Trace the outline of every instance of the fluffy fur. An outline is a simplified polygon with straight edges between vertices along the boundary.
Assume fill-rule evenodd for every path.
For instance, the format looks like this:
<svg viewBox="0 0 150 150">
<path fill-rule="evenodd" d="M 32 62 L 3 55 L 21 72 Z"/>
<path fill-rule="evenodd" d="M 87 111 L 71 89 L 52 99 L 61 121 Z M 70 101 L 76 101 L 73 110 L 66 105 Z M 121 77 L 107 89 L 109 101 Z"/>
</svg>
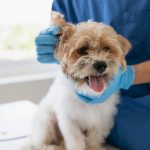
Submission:
<svg viewBox="0 0 150 150">
<path fill-rule="evenodd" d="M 33 128 L 33 132 L 29 142 L 30 144 L 24 149 L 29 150 L 99 150 L 103 150 L 105 149 L 103 145 L 113 125 L 113 119 L 116 112 L 116 106 L 119 101 L 119 95 L 116 93 L 111 96 L 106 102 L 95 105 L 90 105 L 81 101 L 75 92 L 76 90 L 87 94 L 98 95 L 102 94 L 106 88 L 113 74 L 117 73 L 118 68 L 121 64 L 125 70 L 126 65 L 125 60 L 125 56 L 131 46 L 127 39 L 116 33 L 114 29 L 111 27 L 102 23 L 94 22 L 85 22 L 75 25 L 66 23 L 60 14 L 56 13 L 53 16 L 53 24 L 61 25 L 61 32 L 56 36 L 59 36 L 59 41 L 55 53 L 55 57 L 60 61 L 61 67 L 55 80 L 47 95 L 42 101 L 39 106 L 39 109 L 36 115 Z M 88 76 L 96 76 L 100 77 L 104 87 L 101 92 L 97 92 L 92 89 L 88 83 Z M 94 69 L 93 65 L 98 60 L 105 62 L 107 65 L 107 69 L 100 73 Z"/>
</svg>

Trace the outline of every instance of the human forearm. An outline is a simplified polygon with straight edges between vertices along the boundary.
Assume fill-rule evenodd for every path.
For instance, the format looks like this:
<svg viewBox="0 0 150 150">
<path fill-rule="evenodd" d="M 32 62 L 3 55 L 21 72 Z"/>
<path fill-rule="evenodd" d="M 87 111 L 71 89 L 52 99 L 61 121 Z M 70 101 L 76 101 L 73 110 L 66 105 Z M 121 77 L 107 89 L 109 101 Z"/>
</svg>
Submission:
<svg viewBox="0 0 150 150">
<path fill-rule="evenodd" d="M 146 61 L 146 62 L 141 63 L 133 66 L 135 73 L 134 85 L 135 84 L 140 84 L 149 83 L 150 81 L 150 61 Z"/>
</svg>

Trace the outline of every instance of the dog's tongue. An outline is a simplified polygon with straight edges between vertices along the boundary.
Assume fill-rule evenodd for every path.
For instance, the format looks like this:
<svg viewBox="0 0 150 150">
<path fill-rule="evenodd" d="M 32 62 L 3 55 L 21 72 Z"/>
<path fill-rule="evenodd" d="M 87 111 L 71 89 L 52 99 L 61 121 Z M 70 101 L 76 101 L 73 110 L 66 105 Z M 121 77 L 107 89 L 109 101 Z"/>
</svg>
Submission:
<svg viewBox="0 0 150 150">
<path fill-rule="evenodd" d="M 104 82 L 102 77 L 100 76 L 96 77 L 98 76 L 88 76 L 89 80 L 88 79 L 89 83 L 90 88 L 91 88 L 96 92 L 101 92 L 103 90 L 104 86 Z"/>
</svg>

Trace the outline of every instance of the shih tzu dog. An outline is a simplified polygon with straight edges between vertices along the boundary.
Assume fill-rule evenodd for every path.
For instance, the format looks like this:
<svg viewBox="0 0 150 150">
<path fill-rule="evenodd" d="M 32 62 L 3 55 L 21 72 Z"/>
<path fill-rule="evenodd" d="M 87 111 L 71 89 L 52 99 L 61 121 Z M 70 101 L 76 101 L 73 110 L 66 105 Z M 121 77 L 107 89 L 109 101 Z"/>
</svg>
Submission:
<svg viewBox="0 0 150 150">
<path fill-rule="evenodd" d="M 120 65 L 125 69 L 126 65 L 125 57 L 131 46 L 131 45 L 127 39 L 120 35 L 111 27 L 103 23 L 91 21 L 80 23 L 76 25 L 72 24 L 66 23 L 61 14 L 57 13 L 53 13 L 52 18 L 53 25 L 58 25 L 62 28 L 59 34 L 58 32 L 59 42 L 55 51 L 55 57 L 60 63 L 60 69 L 58 74 L 46 97 L 41 102 L 35 118 L 32 135 L 30 139 L 30 143 L 26 148 L 26 150 L 104 150 L 105 148 L 103 144 L 113 125 L 113 119 L 116 112 L 116 106 L 119 101 L 119 97 L 118 92 L 114 94 L 104 102 L 95 105 L 91 105 L 80 100 L 80 98 L 76 95 L 76 91 L 87 94 L 100 96 L 106 89 L 110 81 L 117 72 Z"/>
</svg>

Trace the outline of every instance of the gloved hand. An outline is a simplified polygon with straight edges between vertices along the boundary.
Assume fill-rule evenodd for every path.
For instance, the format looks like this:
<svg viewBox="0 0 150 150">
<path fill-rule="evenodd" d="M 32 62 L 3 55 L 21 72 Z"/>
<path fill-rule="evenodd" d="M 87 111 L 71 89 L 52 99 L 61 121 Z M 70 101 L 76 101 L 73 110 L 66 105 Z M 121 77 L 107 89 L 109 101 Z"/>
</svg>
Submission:
<svg viewBox="0 0 150 150">
<path fill-rule="evenodd" d="M 88 94 L 86 95 L 82 93 L 80 93 L 76 91 L 76 93 L 80 98 L 83 101 L 87 103 L 92 104 L 102 103 L 106 101 L 109 97 L 120 89 L 128 89 L 132 84 L 134 80 L 135 75 L 134 70 L 132 66 L 127 66 L 125 71 L 120 67 L 118 70 L 118 72 L 109 83 L 109 84 L 106 90 L 99 96 L 88 95 Z"/>
<path fill-rule="evenodd" d="M 58 26 L 53 26 L 51 27 L 46 29 L 40 32 L 40 33 L 37 37 L 35 41 L 36 46 L 37 58 L 39 62 L 44 63 L 58 63 L 58 61 L 54 58 L 53 54 L 56 47 L 57 41 L 58 43 L 58 39 L 55 35 L 60 32 L 60 27 Z"/>
</svg>

